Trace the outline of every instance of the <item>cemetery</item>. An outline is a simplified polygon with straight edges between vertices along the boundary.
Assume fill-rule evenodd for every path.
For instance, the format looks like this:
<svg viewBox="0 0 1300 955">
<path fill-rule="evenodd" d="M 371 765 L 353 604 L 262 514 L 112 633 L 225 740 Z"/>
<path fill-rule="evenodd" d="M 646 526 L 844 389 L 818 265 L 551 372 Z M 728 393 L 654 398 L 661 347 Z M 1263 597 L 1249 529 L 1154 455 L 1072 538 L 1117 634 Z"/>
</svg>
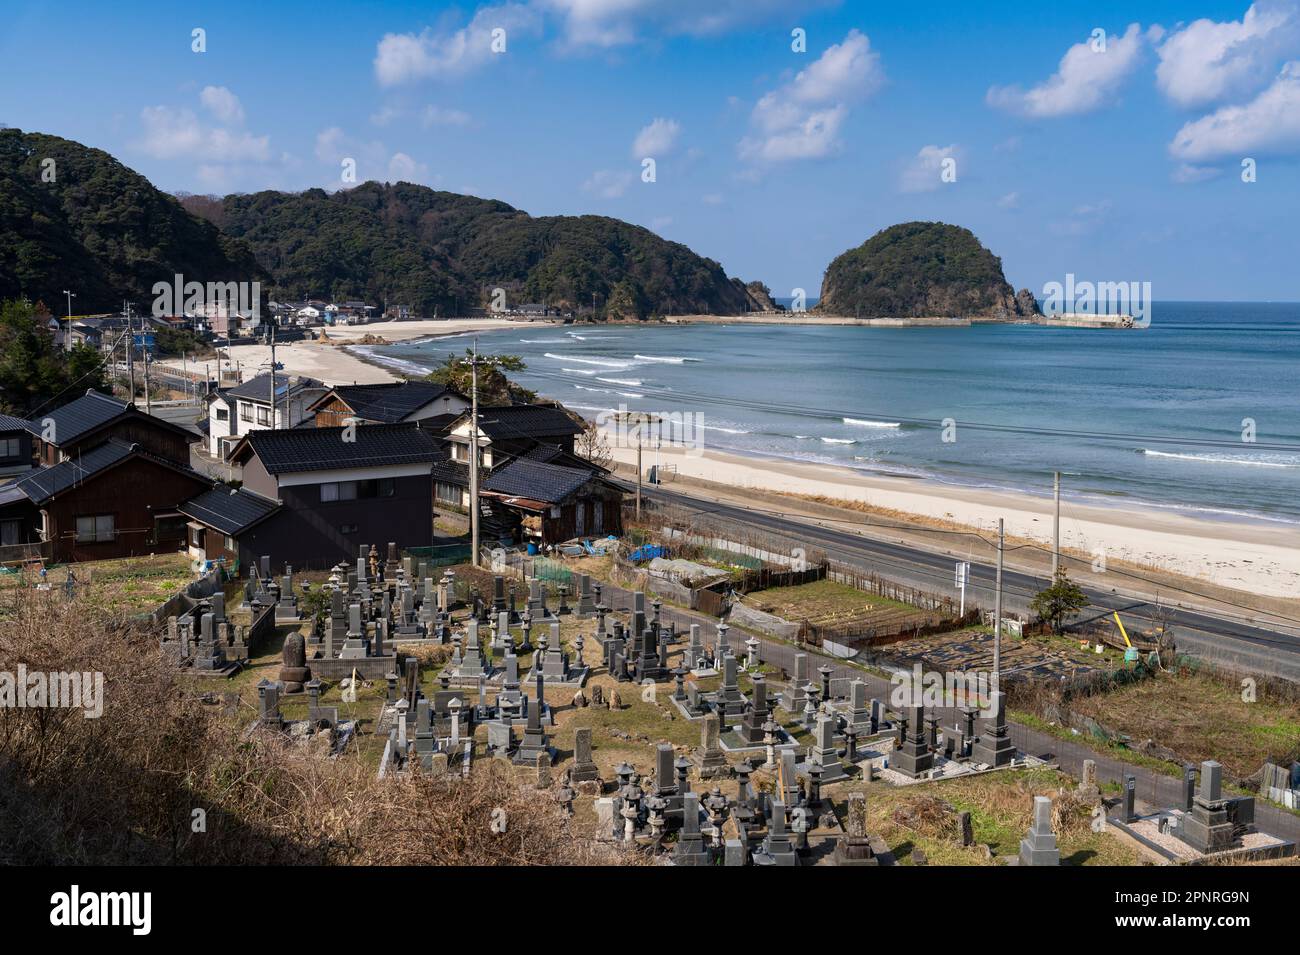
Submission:
<svg viewBox="0 0 1300 955">
<path fill-rule="evenodd" d="M 1290 858 L 1295 846 L 1256 827 L 1253 801 L 1215 762 L 1185 800 L 1131 801 L 1085 777 L 1076 783 L 1051 760 L 1018 751 L 1012 737 L 1007 696 L 996 692 L 986 708 L 952 708 L 882 692 L 879 671 L 697 613 L 683 622 L 681 605 L 590 573 L 613 565 L 582 557 L 560 575 L 552 565 L 434 566 L 391 545 L 360 545 L 353 561 L 305 574 L 266 555 L 223 584 L 186 587 L 153 610 L 160 660 L 231 722 L 239 737 L 308 764 L 335 765 L 359 787 L 438 787 L 442 799 L 483 786 L 506 786 L 541 799 L 592 860 L 615 864 L 708 865 L 1091 865 L 1178 864 L 1223 858 Z M 1289 762 L 1274 766 L 1263 794 L 1282 799 L 1295 782 Z M 1013 660 L 1019 642 L 1010 638 L 1005 653 Z M 1274 712 L 1281 733 L 1289 711 Z M 779 589 L 820 588 L 819 581 Z"/>
</svg>

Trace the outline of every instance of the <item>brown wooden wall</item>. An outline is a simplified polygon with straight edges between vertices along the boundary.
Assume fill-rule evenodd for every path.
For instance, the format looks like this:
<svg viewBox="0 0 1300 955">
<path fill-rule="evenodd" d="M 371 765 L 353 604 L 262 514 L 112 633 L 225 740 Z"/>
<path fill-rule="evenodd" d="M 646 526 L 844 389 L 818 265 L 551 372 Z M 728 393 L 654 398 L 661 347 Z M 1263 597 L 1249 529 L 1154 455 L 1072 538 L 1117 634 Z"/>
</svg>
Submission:
<svg viewBox="0 0 1300 955">
<path fill-rule="evenodd" d="M 184 520 L 178 521 L 179 530 L 175 539 L 155 540 L 155 515 L 174 511 L 177 505 L 211 485 L 201 477 L 187 475 L 145 458 L 133 457 L 60 495 L 44 507 L 47 517 L 46 531 L 52 542 L 54 560 L 58 562 L 106 559 L 176 551 L 186 544 Z M 117 532 L 116 539 L 105 542 L 77 543 L 76 538 L 76 517 L 113 513 Z"/>
</svg>

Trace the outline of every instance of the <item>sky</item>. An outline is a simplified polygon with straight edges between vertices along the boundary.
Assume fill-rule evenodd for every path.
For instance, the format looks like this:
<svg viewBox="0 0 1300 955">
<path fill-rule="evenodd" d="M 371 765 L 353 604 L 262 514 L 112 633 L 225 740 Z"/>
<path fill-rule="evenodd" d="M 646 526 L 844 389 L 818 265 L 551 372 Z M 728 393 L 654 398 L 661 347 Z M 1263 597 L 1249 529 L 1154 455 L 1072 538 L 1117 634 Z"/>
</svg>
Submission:
<svg viewBox="0 0 1300 955">
<path fill-rule="evenodd" d="M 1300 194 L 1300 1 L 842 3 L 761 0 L 539 0 L 462 6 L 381 2 L 31 2 L 8 0 L 0 14 L 0 123 L 100 147 L 168 192 L 216 193 L 349 187 L 348 179 L 420 182 L 435 188 L 503 200 L 534 215 L 600 214 L 635 222 L 722 263 L 729 275 L 766 282 L 776 296 L 816 295 L 830 259 L 893 223 L 918 219 L 965 225 L 1002 260 L 1009 282 L 1040 294 L 1049 281 L 1149 282 L 1156 300 L 1297 300 L 1295 218 Z"/>
</svg>

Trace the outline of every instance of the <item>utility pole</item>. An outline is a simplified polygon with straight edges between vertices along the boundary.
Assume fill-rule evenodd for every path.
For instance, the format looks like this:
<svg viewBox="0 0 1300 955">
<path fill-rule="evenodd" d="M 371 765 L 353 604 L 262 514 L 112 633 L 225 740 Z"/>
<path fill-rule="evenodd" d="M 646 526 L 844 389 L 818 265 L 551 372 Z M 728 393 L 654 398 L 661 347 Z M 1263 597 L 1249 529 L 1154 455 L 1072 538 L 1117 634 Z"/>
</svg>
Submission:
<svg viewBox="0 0 1300 955">
<path fill-rule="evenodd" d="M 993 662 L 993 680 L 995 686 L 1000 686 L 1001 623 L 1002 617 L 1002 587 L 1004 544 L 1004 519 L 1000 518 L 999 522 L 996 575 L 995 614 Z"/>
<path fill-rule="evenodd" d="M 480 562 L 479 549 L 480 527 L 479 482 L 478 469 L 479 454 L 478 441 L 478 387 L 477 370 L 479 362 L 477 347 L 477 339 L 475 337 L 471 362 L 472 383 L 471 392 L 471 417 L 469 477 L 470 493 L 471 557 L 472 566 L 478 567 Z"/>
<path fill-rule="evenodd" d="M 77 295 L 69 290 L 62 290 L 67 298 L 67 328 L 65 338 L 65 351 L 71 351 L 72 347 L 72 324 L 71 301 Z"/>
<path fill-rule="evenodd" d="M 270 339 L 270 403 L 271 407 L 270 420 L 270 426 L 273 431 L 276 427 L 276 382 L 275 329 L 273 324 L 269 331 Z"/>
<path fill-rule="evenodd" d="M 129 381 L 129 397 L 130 403 L 134 404 L 135 398 L 135 384 L 133 358 L 134 350 L 133 327 L 131 316 L 131 303 L 124 301 L 124 310 L 126 314 L 127 328 L 127 333 L 125 342 L 127 354 L 127 366 Z"/>
<path fill-rule="evenodd" d="M 1061 474 L 1059 470 L 1054 472 L 1054 514 L 1053 531 L 1052 580 L 1054 583 L 1059 573 L 1060 563 L 1060 508 Z"/>
<path fill-rule="evenodd" d="M 144 393 L 146 408 L 146 414 L 151 414 L 150 377 L 150 354 L 146 343 L 142 350 L 142 357 L 144 364 Z"/>
</svg>

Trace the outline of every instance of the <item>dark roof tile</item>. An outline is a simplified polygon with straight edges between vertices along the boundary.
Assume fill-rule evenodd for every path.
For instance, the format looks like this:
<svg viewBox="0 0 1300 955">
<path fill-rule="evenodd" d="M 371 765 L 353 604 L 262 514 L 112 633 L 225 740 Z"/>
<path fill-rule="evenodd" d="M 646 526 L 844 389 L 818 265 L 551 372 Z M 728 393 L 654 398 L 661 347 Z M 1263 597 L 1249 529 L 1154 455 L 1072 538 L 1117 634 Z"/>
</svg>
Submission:
<svg viewBox="0 0 1300 955">
<path fill-rule="evenodd" d="M 442 457 L 441 442 L 412 423 L 359 425 L 354 430 L 355 441 L 344 441 L 342 427 L 305 429 L 256 430 L 246 433 L 238 448 L 247 447 L 257 455 L 269 473 L 274 474 L 308 471 L 391 466 L 432 462 Z"/>
<path fill-rule="evenodd" d="M 224 534 L 236 535 L 279 509 L 280 503 L 264 497 L 246 489 L 235 490 L 225 486 L 220 486 L 208 490 L 183 503 L 178 509 L 183 514 Z"/>
<path fill-rule="evenodd" d="M 509 496 L 526 498 L 547 503 L 557 503 L 593 479 L 593 472 L 537 462 L 521 458 L 514 461 L 490 475 L 484 483 L 484 490 Z"/>
</svg>

